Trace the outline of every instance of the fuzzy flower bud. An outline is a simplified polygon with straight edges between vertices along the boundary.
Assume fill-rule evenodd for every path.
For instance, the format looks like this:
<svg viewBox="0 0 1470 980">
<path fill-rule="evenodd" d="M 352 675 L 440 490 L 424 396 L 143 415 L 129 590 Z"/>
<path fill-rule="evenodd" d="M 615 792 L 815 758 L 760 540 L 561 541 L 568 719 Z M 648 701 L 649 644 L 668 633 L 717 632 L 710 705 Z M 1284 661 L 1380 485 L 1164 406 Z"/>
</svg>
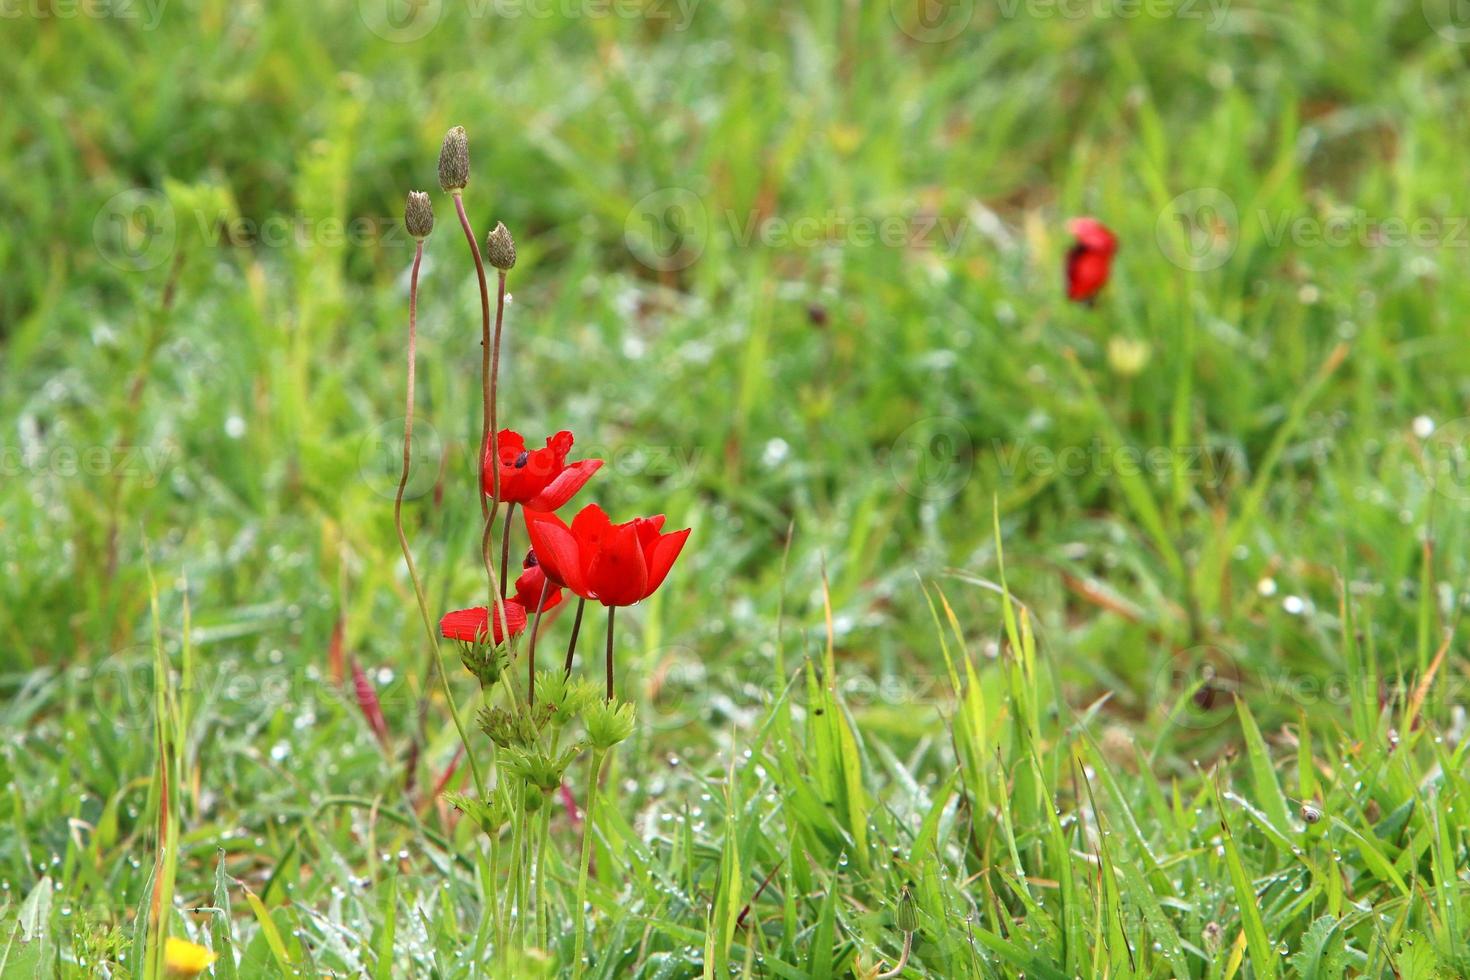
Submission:
<svg viewBox="0 0 1470 980">
<path fill-rule="evenodd" d="M 529 745 L 534 742 L 538 733 L 532 721 L 524 714 L 519 712 L 513 713 L 501 707 L 482 707 L 479 717 L 480 727 L 494 743 L 504 749 Z"/>
<path fill-rule="evenodd" d="M 461 662 L 466 669 L 479 680 L 482 688 L 488 688 L 497 683 L 506 665 L 506 657 L 503 651 L 497 649 L 485 642 L 462 643 L 460 645 Z"/>
<path fill-rule="evenodd" d="M 895 910 L 895 924 L 900 932 L 911 934 L 918 930 L 918 920 L 917 905 L 909 888 L 906 884 L 901 890 Z"/>
<path fill-rule="evenodd" d="M 516 260 L 516 252 L 513 238 L 503 223 L 497 222 L 496 227 L 486 236 L 485 260 L 492 266 L 501 271 L 507 271 L 515 266 Z"/>
<path fill-rule="evenodd" d="M 583 718 L 588 742 L 598 751 L 605 751 L 625 740 L 632 734 L 635 724 L 635 712 L 632 703 L 601 701 L 585 707 Z"/>
<path fill-rule="evenodd" d="M 404 216 L 405 226 L 411 236 L 421 242 L 433 231 L 433 214 L 429 195 L 420 191 L 409 191 Z"/>
<path fill-rule="evenodd" d="M 465 794 L 445 793 L 445 799 L 476 822 L 484 833 L 492 837 L 497 835 L 508 820 L 508 816 L 503 801 L 498 797 L 483 801 Z"/>
<path fill-rule="evenodd" d="M 466 186 L 469 178 L 469 160 L 467 134 L 462 126 L 456 126 L 447 132 L 442 145 L 438 167 L 440 186 L 446 192 L 453 192 L 461 190 Z"/>
</svg>

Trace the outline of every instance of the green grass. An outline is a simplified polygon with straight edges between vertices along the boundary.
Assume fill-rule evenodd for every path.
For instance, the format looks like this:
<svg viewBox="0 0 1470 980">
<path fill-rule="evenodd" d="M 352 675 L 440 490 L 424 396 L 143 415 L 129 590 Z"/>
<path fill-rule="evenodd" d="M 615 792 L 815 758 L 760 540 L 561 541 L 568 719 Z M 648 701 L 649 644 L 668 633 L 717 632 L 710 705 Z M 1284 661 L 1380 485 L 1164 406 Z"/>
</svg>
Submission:
<svg viewBox="0 0 1470 980">
<path fill-rule="evenodd" d="M 426 448 L 405 517 L 434 610 L 467 606 L 484 590 L 471 465 L 479 433 L 479 292 L 433 164 L 445 128 L 467 126 L 474 169 L 465 204 L 482 234 L 501 219 L 516 233 L 502 416 L 530 435 L 565 426 L 609 464 L 581 496 L 618 516 L 662 512 L 695 534 L 660 594 L 620 617 L 620 685 L 639 710 L 635 734 L 611 754 L 594 820 L 589 977 L 865 977 L 900 955 L 895 909 L 907 885 L 920 923 L 905 977 L 1470 976 L 1470 791 L 1461 615 L 1470 574 L 1470 359 L 1468 31 L 1453 31 L 1445 3 L 1257 0 L 1183 17 L 1184 5 L 957 4 L 973 16 L 952 39 L 924 42 L 910 3 L 641 5 L 645 16 L 594 16 L 591 2 L 549 16 L 449 2 L 427 35 L 395 43 L 367 30 L 354 2 L 283 5 L 174 0 L 154 18 L 69 16 L 61 4 L 34 4 L 4 22 L 9 55 L 0 60 L 0 475 L 0 976 L 146 976 L 151 895 L 172 893 L 167 929 L 223 952 L 213 976 L 527 976 L 570 972 L 580 840 L 554 796 L 547 862 L 548 943 L 475 955 L 510 882 L 485 875 L 488 841 L 430 788 L 459 741 L 424 667 L 423 633 L 391 524 L 412 243 L 398 228 L 406 190 L 433 189 L 438 227 L 428 243 L 420 307 L 419 437 Z M 1059 282 L 1068 216 L 1104 219 L 1123 241 L 1112 283 L 1093 310 L 1066 303 Z M 335 630 L 381 698 L 389 739 L 382 746 L 332 665 Z M 447 645 L 444 660 L 467 716 L 477 687 Z M 1146 343 L 1147 364 L 1124 371 L 1117 339 Z M 581 804 L 592 759 L 585 752 L 567 774 Z M 580 671 L 598 681 L 596 612 Z M 162 772 L 173 790 L 161 849 Z"/>
</svg>

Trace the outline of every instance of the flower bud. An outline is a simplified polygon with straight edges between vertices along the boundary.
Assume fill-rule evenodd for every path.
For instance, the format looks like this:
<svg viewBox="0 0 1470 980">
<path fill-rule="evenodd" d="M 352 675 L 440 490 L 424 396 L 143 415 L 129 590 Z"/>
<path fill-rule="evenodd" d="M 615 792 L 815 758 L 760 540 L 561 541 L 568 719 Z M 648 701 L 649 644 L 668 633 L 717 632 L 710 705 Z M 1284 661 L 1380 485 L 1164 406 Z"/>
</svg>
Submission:
<svg viewBox="0 0 1470 980">
<path fill-rule="evenodd" d="M 503 223 L 497 222 L 496 227 L 486 236 L 485 260 L 492 266 L 501 271 L 507 271 L 515 266 L 516 260 L 516 252 L 513 238 Z"/>
<path fill-rule="evenodd" d="M 632 703 L 600 701 L 587 706 L 583 716 L 588 742 L 599 751 L 605 751 L 625 740 L 632 734 L 635 723 L 635 712 Z"/>
<path fill-rule="evenodd" d="M 487 642 L 475 642 L 460 644 L 461 661 L 464 667 L 479 680 L 483 688 L 488 689 L 494 685 L 502 674 L 506 665 L 506 657 L 503 650 L 497 649 Z"/>
<path fill-rule="evenodd" d="M 561 786 L 566 770 L 575 758 L 580 747 L 575 745 L 553 756 L 538 748 L 509 748 L 502 756 L 500 761 L 506 773 L 545 793 L 549 793 Z"/>
<path fill-rule="evenodd" d="M 895 909 L 895 924 L 899 931 L 909 935 L 918 930 L 918 918 L 917 905 L 909 888 L 906 884 L 901 890 L 898 902 Z"/>
<path fill-rule="evenodd" d="M 492 837 L 496 837 L 509 819 L 502 801 L 499 797 L 488 800 L 482 800 L 465 794 L 447 793 L 443 795 L 447 801 L 475 821 L 482 831 Z"/>
<path fill-rule="evenodd" d="M 537 694 L 541 709 L 546 712 L 546 718 L 553 726 L 562 727 L 580 714 L 587 705 L 597 700 L 599 692 L 596 685 L 582 678 L 572 679 L 560 668 L 539 672 L 536 685 Z"/>
<path fill-rule="evenodd" d="M 442 145 L 438 167 L 440 186 L 446 192 L 453 192 L 461 190 L 466 186 L 469 178 L 469 160 L 467 134 L 462 126 L 456 126 L 447 132 Z"/>
<path fill-rule="evenodd" d="M 410 191 L 407 198 L 404 217 L 405 226 L 411 236 L 421 242 L 433 231 L 433 214 L 429 195 L 420 191 Z"/>
<path fill-rule="evenodd" d="M 501 707 L 481 709 L 479 716 L 480 727 L 492 741 L 503 749 L 530 745 L 535 741 L 537 734 L 534 724 L 526 715 L 520 712 L 511 712 Z"/>
</svg>

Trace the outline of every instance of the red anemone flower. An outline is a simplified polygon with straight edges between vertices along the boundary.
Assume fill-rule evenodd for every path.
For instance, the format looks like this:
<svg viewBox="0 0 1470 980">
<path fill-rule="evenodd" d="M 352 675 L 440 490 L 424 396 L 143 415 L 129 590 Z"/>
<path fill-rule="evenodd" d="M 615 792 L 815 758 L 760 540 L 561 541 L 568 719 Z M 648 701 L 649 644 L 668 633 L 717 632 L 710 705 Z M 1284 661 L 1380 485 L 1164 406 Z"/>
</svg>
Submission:
<svg viewBox="0 0 1470 980">
<path fill-rule="evenodd" d="M 1113 258 L 1118 248 L 1118 239 L 1105 225 L 1089 216 L 1069 221 L 1068 229 L 1075 241 L 1066 258 L 1066 278 L 1068 299 L 1089 304 L 1107 283 Z"/>
<path fill-rule="evenodd" d="M 562 600 L 562 587 L 551 581 L 540 565 L 533 550 L 527 556 L 522 574 L 516 580 L 514 601 L 526 610 L 528 614 L 548 611 Z"/>
<path fill-rule="evenodd" d="M 490 617 L 485 606 L 449 612 L 441 619 L 440 626 L 441 634 L 447 638 L 471 643 L 484 642 L 487 638 L 487 627 Z M 505 604 L 505 616 L 510 628 L 510 635 L 515 636 L 525 631 L 527 624 L 526 608 L 515 599 L 506 599 Z M 505 638 L 497 608 L 494 618 L 494 645 L 500 645 Z"/>
<path fill-rule="evenodd" d="M 525 512 L 527 529 L 541 568 L 553 583 L 561 584 L 583 598 L 596 599 L 608 607 L 631 605 L 653 594 L 665 579 L 690 533 L 689 529 L 663 534 L 664 516 L 641 518 L 615 525 L 595 503 L 582 509 L 569 526 L 554 514 L 530 509 Z"/>
<path fill-rule="evenodd" d="M 546 511 L 556 510 L 574 496 L 603 463 L 601 459 L 590 459 L 567 464 L 566 459 L 574 443 L 571 431 L 563 430 L 548 438 L 544 449 L 527 450 L 524 438 L 514 430 L 504 429 L 497 434 L 493 453 L 499 464 L 500 500 Z M 487 452 L 482 468 L 482 491 L 489 496 L 494 490 L 494 474 L 490 466 L 491 453 Z"/>
</svg>

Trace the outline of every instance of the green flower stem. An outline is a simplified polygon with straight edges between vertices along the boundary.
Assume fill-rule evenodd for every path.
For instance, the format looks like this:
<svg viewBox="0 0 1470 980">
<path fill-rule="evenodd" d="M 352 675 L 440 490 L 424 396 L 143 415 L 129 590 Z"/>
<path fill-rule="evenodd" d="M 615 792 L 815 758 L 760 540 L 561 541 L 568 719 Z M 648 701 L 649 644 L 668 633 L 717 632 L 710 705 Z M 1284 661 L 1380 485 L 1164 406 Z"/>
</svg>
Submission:
<svg viewBox="0 0 1470 980">
<path fill-rule="evenodd" d="M 584 955 L 586 927 L 586 898 L 588 886 L 592 840 L 592 825 L 597 791 L 607 750 L 596 750 L 593 755 L 590 778 L 586 796 L 586 805 L 583 816 L 583 835 L 576 895 L 576 927 L 573 962 L 573 977 L 579 980 L 584 973 Z"/>
<path fill-rule="evenodd" d="M 531 629 L 528 651 L 528 703 L 534 711 L 535 671 L 535 654 L 537 639 L 547 592 L 549 587 L 549 580 L 543 580 L 543 584 L 538 598 L 535 616 Z"/>
</svg>

